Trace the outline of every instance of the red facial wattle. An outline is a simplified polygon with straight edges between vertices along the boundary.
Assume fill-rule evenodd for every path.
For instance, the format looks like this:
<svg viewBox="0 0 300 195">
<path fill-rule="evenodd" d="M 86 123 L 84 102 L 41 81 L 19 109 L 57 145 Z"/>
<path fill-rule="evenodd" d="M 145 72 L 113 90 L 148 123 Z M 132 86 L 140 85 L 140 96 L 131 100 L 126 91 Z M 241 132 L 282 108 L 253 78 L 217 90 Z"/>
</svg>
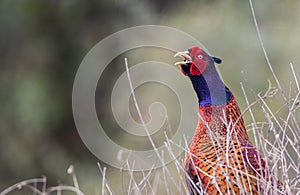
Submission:
<svg viewBox="0 0 300 195">
<path fill-rule="evenodd" d="M 206 67 L 206 62 L 202 61 L 203 62 L 196 62 L 192 63 L 191 67 L 190 68 L 190 72 L 192 75 L 196 75 L 198 76 L 200 75 L 205 71 Z"/>
<path fill-rule="evenodd" d="M 190 73 L 193 75 L 197 75 L 198 76 L 202 74 L 205 70 L 209 59 L 208 58 L 206 53 L 198 47 L 194 47 L 189 50 L 190 51 L 190 55 L 192 58 L 193 59 L 192 62 L 190 69 Z"/>
</svg>

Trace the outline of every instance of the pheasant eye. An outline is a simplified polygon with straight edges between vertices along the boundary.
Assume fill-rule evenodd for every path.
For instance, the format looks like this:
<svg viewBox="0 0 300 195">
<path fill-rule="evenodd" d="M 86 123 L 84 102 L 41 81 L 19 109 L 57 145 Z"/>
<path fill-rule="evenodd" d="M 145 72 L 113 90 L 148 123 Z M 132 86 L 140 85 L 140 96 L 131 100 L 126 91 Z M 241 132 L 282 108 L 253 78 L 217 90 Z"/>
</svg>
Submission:
<svg viewBox="0 0 300 195">
<path fill-rule="evenodd" d="M 203 57 L 200 53 L 197 57 L 200 59 L 204 58 Z"/>
</svg>

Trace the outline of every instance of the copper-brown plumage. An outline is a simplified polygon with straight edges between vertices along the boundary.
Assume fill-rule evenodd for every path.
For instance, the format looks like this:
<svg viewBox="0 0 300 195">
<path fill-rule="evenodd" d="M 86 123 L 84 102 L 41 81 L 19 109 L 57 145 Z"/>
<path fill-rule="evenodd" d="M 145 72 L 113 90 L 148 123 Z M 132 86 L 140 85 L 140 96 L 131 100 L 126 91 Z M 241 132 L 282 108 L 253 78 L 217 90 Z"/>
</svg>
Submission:
<svg viewBox="0 0 300 195">
<path fill-rule="evenodd" d="M 198 125 L 186 156 L 185 165 L 187 176 L 187 184 L 191 194 L 285 194 L 282 185 L 271 173 L 265 162 L 251 142 L 248 136 L 240 110 L 234 96 L 228 88 L 222 82 L 214 66 L 214 62 L 221 63 L 220 59 L 210 56 L 204 51 L 198 47 L 194 47 L 185 52 L 180 52 L 175 56 L 181 56 L 185 61 L 176 63 L 181 66 L 182 72 L 190 78 L 199 100 L 199 118 Z"/>
</svg>

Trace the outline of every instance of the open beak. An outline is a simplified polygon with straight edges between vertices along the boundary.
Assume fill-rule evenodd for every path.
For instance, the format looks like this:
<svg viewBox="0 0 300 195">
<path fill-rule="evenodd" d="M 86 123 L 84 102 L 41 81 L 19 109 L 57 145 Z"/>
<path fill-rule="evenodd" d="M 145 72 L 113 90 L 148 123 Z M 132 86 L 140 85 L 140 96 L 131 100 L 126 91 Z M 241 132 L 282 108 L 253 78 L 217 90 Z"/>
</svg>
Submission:
<svg viewBox="0 0 300 195">
<path fill-rule="evenodd" d="M 177 62 L 176 61 L 175 66 L 183 65 L 187 65 L 188 63 L 192 63 L 192 58 L 190 56 L 188 51 L 182 51 L 184 52 L 179 52 L 174 55 L 174 57 L 177 57 L 178 56 L 182 58 L 184 60 L 182 61 Z"/>
</svg>

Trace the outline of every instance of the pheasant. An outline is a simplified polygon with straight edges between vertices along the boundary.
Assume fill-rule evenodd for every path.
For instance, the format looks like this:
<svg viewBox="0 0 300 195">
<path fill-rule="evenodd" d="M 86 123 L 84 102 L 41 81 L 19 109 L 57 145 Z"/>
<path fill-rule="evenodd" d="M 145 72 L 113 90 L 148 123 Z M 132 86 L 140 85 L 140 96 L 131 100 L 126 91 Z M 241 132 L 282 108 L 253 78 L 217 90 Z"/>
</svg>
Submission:
<svg viewBox="0 0 300 195">
<path fill-rule="evenodd" d="M 197 127 L 185 159 L 185 167 L 187 184 L 190 194 L 285 194 L 282 183 L 273 176 L 270 171 L 265 162 L 251 142 L 248 136 L 240 110 L 233 94 L 227 86 L 223 83 L 216 70 L 215 63 L 221 63 L 221 59 L 209 55 L 201 48 L 195 46 L 185 51 L 174 55 L 185 59 L 174 64 L 180 66 L 183 74 L 189 77 L 198 98 L 199 106 L 199 118 Z"/>
</svg>

